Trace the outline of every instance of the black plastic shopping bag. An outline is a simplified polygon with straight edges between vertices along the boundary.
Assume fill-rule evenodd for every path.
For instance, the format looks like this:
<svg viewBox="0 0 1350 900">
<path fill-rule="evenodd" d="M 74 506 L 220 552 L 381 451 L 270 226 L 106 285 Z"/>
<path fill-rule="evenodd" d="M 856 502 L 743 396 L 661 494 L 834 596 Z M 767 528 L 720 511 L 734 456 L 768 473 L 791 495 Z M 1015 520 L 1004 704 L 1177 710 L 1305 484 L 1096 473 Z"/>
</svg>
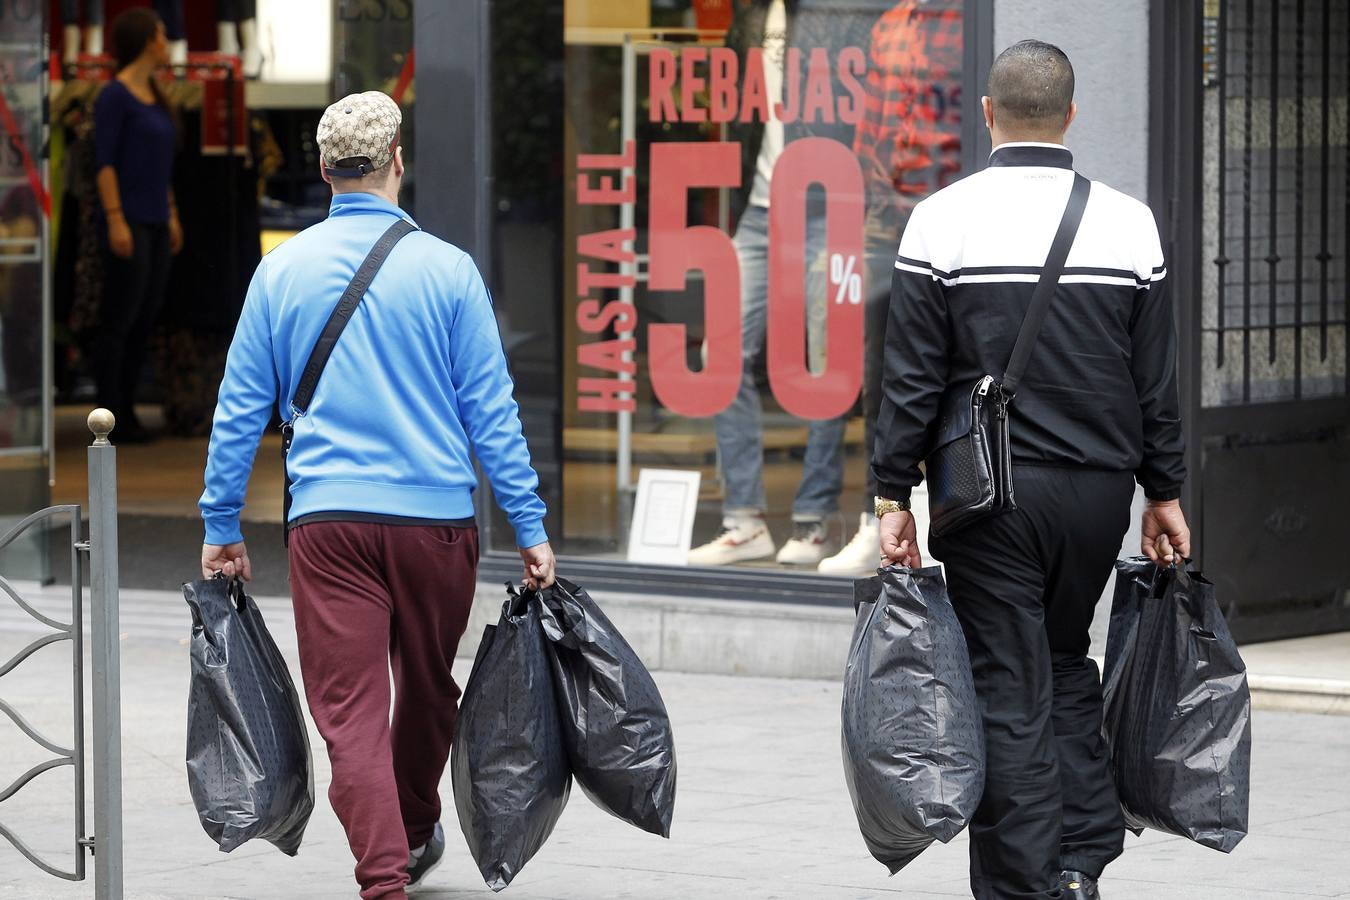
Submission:
<svg viewBox="0 0 1350 900">
<path fill-rule="evenodd" d="M 554 686 L 561 716 L 562 735 L 575 779 L 589 797 L 605 811 L 648 832 L 669 838 L 675 798 L 676 764 L 671 723 L 656 683 L 631 647 L 584 589 L 560 577 L 551 588 L 525 595 L 538 604 L 554 677 Z"/>
<path fill-rule="evenodd" d="M 974 689 L 966 642 L 938 566 L 916 570 L 890 565 L 874 577 L 856 582 L 857 619 L 844 677 L 842 712 L 842 737 L 845 775 L 862 835 L 870 853 L 895 874 L 935 840 L 947 843 L 967 825 L 982 797 L 985 772 L 985 749 L 982 719 Z"/>
<path fill-rule="evenodd" d="M 187 738 L 187 768 L 190 791 L 204 830 L 226 853 L 255 838 L 265 839 L 292 857 L 297 853 L 314 805 L 313 769 L 307 732 L 299 697 L 286 665 L 253 600 L 244 594 L 241 581 L 220 577 L 183 584 L 183 594 L 192 614 L 191 667 Z"/>
<path fill-rule="evenodd" d="M 507 599 L 497 625 L 486 628 L 461 704 L 451 758 L 451 775 L 457 814 L 470 850 L 486 883 L 496 892 L 506 887 L 548 839 L 569 798 L 571 778 L 538 605 L 517 596 Z"/>
<path fill-rule="evenodd" d="M 1118 573 L 1106 649 L 1104 733 L 1111 750 L 1111 768 L 1128 827 L 1149 828 L 1188 838 L 1208 847 L 1229 853 L 1247 833 L 1250 780 L 1250 697 L 1245 667 L 1216 600 L 1214 586 L 1193 568 L 1159 567 L 1143 556 L 1116 562 Z"/>
</svg>

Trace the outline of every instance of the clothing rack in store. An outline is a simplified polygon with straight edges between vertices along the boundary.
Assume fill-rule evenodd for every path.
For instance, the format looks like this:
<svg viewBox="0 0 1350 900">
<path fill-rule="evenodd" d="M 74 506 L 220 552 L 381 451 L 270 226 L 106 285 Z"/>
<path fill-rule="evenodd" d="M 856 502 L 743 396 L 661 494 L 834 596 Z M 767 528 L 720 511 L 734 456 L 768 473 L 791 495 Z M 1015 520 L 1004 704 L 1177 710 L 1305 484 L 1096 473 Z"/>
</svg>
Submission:
<svg viewBox="0 0 1350 900">
<path fill-rule="evenodd" d="M 236 98 L 236 85 L 243 85 L 242 66 L 239 57 L 212 53 L 189 53 L 187 62 L 163 67 L 171 74 L 170 78 L 159 77 L 158 81 L 168 100 L 180 110 L 202 110 L 205 130 L 205 82 L 215 80 L 224 82 L 225 156 L 231 164 L 240 150 L 247 154 L 247 141 L 241 149 L 236 147 L 237 128 L 245 111 L 238 108 Z M 53 58 L 51 72 L 73 71 L 76 78 L 64 80 L 60 94 L 52 103 L 52 114 L 56 117 L 62 116 L 73 99 L 91 101 L 103 84 L 115 76 L 115 62 L 105 55 L 96 57 L 82 56 L 71 66 L 64 68 Z M 231 260 L 237 258 L 237 210 L 233 204 L 227 204 L 229 252 Z M 236 168 L 233 164 L 227 166 L 228 191 L 232 197 L 237 190 Z M 238 293 L 238 273 L 232 264 L 229 268 L 230 292 Z"/>
</svg>

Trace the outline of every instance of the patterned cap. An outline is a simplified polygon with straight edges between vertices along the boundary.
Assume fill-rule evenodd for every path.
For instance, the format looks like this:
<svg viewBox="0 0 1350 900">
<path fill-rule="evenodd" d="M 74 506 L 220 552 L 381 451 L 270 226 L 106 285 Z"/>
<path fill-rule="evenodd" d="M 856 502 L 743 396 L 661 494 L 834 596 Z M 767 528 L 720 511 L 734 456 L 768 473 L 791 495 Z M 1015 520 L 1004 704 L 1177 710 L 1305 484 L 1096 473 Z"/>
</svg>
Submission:
<svg viewBox="0 0 1350 900">
<path fill-rule="evenodd" d="M 402 116 L 398 105 L 387 95 L 376 90 L 350 95 L 327 107 L 315 131 L 325 172 L 331 177 L 361 177 L 381 168 L 392 159 L 399 137 Z M 337 168 L 336 163 L 348 159 L 367 159 L 368 163 L 346 168 Z"/>
</svg>

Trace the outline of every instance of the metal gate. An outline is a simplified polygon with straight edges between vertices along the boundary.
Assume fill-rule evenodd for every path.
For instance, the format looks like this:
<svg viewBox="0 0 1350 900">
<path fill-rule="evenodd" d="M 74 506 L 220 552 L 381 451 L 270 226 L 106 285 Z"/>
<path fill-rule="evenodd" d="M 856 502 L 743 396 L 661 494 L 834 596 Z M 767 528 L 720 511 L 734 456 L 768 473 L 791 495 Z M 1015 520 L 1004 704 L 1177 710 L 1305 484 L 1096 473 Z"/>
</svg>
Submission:
<svg viewBox="0 0 1350 900">
<path fill-rule="evenodd" d="M 71 747 L 64 747 L 29 723 L 20 711 L 0 697 L 0 712 L 8 716 L 26 736 L 54 756 L 32 767 L 0 791 L 0 803 L 10 798 L 40 774 L 59 767 L 73 766 L 75 790 L 74 869 L 64 870 L 43 859 L 13 831 L 0 822 L 0 836 L 12 843 L 19 852 L 37 866 L 52 875 L 70 880 L 83 880 L 85 876 L 83 666 L 82 577 L 80 542 L 81 509 L 78 505 L 48 507 L 27 517 L 0 538 L 0 552 L 30 530 L 55 519 L 66 518 L 70 549 L 71 601 L 69 622 L 61 622 L 41 613 L 26 601 L 4 577 L 0 575 L 0 591 L 32 618 L 52 630 L 32 641 L 0 666 L 1 679 L 40 649 L 59 642 L 71 641 L 74 716 L 73 737 Z"/>
<path fill-rule="evenodd" d="M 1350 254 L 1347 106 L 1350 76 L 1350 5 L 1332 0 L 1208 0 L 1201 4 L 1154 4 L 1153 198 L 1163 218 L 1178 284 L 1190 466 L 1187 506 L 1198 533 L 1198 557 L 1232 608 L 1232 628 L 1241 640 L 1260 640 L 1350 628 L 1350 556 L 1345 553 L 1344 511 L 1350 503 L 1350 370 L 1347 366 L 1347 258 Z"/>
<path fill-rule="evenodd" d="M 0 552 L 30 532 L 55 520 L 67 519 L 66 531 L 71 581 L 69 622 L 42 613 L 0 574 L 0 603 L 12 603 L 37 622 L 49 629 L 0 665 L 0 680 L 46 646 L 70 641 L 72 656 L 73 735 L 69 746 L 41 731 L 0 694 L 0 710 L 24 735 L 53 756 L 29 768 L 0 791 L 0 804 L 12 797 L 46 771 L 67 767 L 74 769 L 73 866 L 67 869 L 39 855 L 11 828 L 0 822 L 0 836 L 40 869 L 59 878 L 80 882 L 86 878 L 86 853 L 95 855 L 95 897 L 99 900 L 119 900 L 122 896 L 122 851 L 120 727 L 120 679 L 116 505 L 116 449 L 106 440 L 114 419 L 106 410 L 96 410 L 88 419 L 96 438 L 88 450 L 90 528 L 88 540 L 81 540 L 81 508 L 77 505 L 52 506 L 31 514 L 0 536 Z M 95 833 L 86 835 L 85 798 L 84 667 L 83 577 L 85 553 L 91 558 L 91 676 L 93 691 L 93 741 L 92 755 Z"/>
</svg>

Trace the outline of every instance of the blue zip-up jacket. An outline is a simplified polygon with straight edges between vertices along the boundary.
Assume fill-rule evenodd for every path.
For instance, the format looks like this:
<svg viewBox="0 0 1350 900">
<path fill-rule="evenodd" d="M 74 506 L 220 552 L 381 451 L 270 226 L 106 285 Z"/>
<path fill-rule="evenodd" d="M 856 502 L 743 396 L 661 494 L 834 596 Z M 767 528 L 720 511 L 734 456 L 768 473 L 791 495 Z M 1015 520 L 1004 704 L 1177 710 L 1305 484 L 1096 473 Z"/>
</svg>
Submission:
<svg viewBox="0 0 1350 900">
<path fill-rule="evenodd" d="M 291 520 L 314 512 L 358 512 L 443 520 L 474 517 L 472 495 L 477 483 L 471 452 L 481 461 L 497 500 L 513 525 L 518 546 L 530 547 L 547 541 L 542 521 L 546 512 L 524 438 L 490 298 L 473 260 L 464 251 L 419 230 L 406 236 L 394 247 L 336 344 L 306 415 L 297 419 L 287 466 L 292 482 Z M 216 408 L 200 505 L 208 544 L 241 542 L 239 516 L 259 439 L 280 399 L 284 417 L 311 351 L 334 306 L 372 245 L 397 217 L 409 218 L 399 207 L 369 193 L 343 193 L 333 198 L 328 219 L 294 236 L 264 258 L 253 276 L 229 354 Z"/>
</svg>

